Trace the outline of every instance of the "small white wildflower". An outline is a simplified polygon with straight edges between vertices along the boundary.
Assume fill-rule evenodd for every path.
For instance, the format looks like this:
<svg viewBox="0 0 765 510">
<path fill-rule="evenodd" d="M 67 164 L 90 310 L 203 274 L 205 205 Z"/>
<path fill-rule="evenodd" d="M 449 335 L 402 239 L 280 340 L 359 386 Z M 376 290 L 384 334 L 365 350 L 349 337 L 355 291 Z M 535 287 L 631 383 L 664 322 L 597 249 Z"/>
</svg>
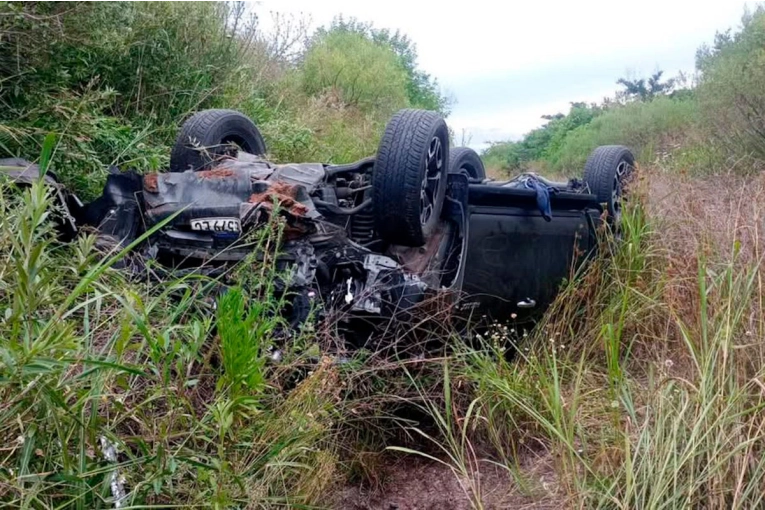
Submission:
<svg viewBox="0 0 765 510">
<path fill-rule="evenodd" d="M 618 408 L 619 408 L 619 402 L 616 400 L 615 400 L 611 402 L 611 407 L 615 409 Z"/>
<path fill-rule="evenodd" d="M 25 439 L 23 435 L 21 435 L 16 438 L 16 441 L 18 445 L 22 445 L 25 443 Z"/>
<path fill-rule="evenodd" d="M 672 360 L 670 359 L 666 359 L 668 360 L 665 360 L 664 364 L 667 369 L 671 369 L 672 368 L 674 364 Z"/>
</svg>

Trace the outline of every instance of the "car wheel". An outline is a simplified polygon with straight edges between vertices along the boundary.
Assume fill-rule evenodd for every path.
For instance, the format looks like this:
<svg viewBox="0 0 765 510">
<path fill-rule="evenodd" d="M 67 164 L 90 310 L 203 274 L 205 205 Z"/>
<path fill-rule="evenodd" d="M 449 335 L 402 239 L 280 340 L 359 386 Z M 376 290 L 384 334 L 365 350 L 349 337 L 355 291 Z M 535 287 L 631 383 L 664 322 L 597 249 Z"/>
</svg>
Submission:
<svg viewBox="0 0 765 510">
<path fill-rule="evenodd" d="M 241 113 L 233 110 L 212 109 L 198 112 L 185 121 L 181 128 L 171 153 L 170 160 L 170 172 L 182 172 L 190 169 L 195 171 L 209 169 L 214 162 L 224 156 L 234 156 L 240 150 L 257 155 L 265 154 L 266 148 L 265 143 L 258 129 L 248 117 Z"/>
<path fill-rule="evenodd" d="M 597 197 L 598 202 L 605 204 L 609 222 L 613 225 L 620 225 L 624 186 L 634 170 L 635 161 L 632 152 L 625 146 L 612 145 L 614 146 L 602 146 L 595 149 L 589 157 L 586 163 L 584 173 L 584 181 L 591 193 Z"/>
<path fill-rule="evenodd" d="M 431 111 L 404 109 L 395 114 L 387 125 L 379 146 L 375 162 L 372 180 L 376 230 L 382 239 L 392 244 L 408 246 L 422 246 L 439 221 L 447 184 L 446 179 L 449 162 L 449 135 L 445 120 L 439 115 Z"/>
<path fill-rule="evenodd" d="M 484 180 L 486 177 L 485 167 L 480 157 L 476 151 L 467 147 L 459 147 L 451 150 L 450 155 L 449 173 L 459 173 L 464 170 L 471 179 Z"/>
</svg>

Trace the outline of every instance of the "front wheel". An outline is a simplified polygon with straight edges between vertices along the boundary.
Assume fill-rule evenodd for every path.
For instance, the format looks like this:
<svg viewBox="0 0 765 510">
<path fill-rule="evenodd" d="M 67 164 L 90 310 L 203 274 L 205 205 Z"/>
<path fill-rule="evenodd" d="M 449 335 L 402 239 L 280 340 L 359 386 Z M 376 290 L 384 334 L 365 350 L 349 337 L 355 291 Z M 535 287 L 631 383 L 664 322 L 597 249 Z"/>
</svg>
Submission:
<svg viewBox="0 0 765 510">
<path fill-rule="evenodd" d="M 443 118 L 434 112 L 422 110 L 404 109 L 394 115 L 387 125 L 378 149 L 372 177 L 375 226 L 382 239 L 392 244 L 417 247 L 425 244 L 427 238 L 439 222 L 447 185 L 447 173 L 449 165 L 449 138 L 447 126 Z"/>
<path fill-rule="evenodd" d="M 617 227 L 620 223 L 624 188 L 635 167 L 635 160 L 633 154 L 627 147 L 616 145 L 610 146 L 600 146 L 593 151 L 586 162 L 584 173 L 584 181 L 590 191 L 601 204 L 605 204 L 609 222 Z"/>
</svg>

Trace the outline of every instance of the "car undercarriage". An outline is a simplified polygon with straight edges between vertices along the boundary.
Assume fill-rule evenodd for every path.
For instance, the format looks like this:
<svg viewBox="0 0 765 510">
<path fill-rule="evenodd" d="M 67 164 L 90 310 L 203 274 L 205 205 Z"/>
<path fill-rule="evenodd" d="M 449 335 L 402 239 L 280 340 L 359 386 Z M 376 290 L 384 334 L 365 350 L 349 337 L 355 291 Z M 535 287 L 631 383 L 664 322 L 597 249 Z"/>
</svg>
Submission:
<svg viewBox="0 0 765 510">
<path fill-rule="evenodd" d="M 623 190 L 635 164 L 631 152 L 620 146 L 598 147 L 588 161 L 583 178 L 556 183 L 529 172 L 504 181 L 488 180 L 478 154 L 467 148 L 451 148 L 445 121 L 432 111 L 404 110 L 395 115 L 386 128 L 376 155 L 350 164 L 274 163 L 265 158 L 265 143 L 251 120 L 231 110 L 208 110 L 197 113 L 184 124 L 173 150 L 169 172 L 140 174 L 134 171 L 110 171 L 101 196 L 86 205 L 62 186 L 51 171 L 41 176 L 37 165 L 21 160 L 0 160 L 4 174 L 21 186 L 42 178 L 54 189 L 62 213 L 58 215 L 62 237 L 70 239 L 82 229 L 95 231 L 100 249 L 110 254 L 131 246 L 127 260 L 154 260 L 169 271 L 191 270 L 215 277 L 233 265 L 258 256 L 260 234 L 278 225 L 278 266 L 286 271 L 281 290 L 289 296 L 286 314 L 291 327 L 300 327 L 316 309 L 318 320 L 340 310 L 346 318 L 372 323 L 397 318 L 433 295 L 445 295 L 462 317 L 472 320 L 533 321 L 553 302 L 562 282 L 597 250 L 597 230 L 606 224 L 618 231 Z M 143 264 L 124 264 L 126 270 Z"/>
</svg>

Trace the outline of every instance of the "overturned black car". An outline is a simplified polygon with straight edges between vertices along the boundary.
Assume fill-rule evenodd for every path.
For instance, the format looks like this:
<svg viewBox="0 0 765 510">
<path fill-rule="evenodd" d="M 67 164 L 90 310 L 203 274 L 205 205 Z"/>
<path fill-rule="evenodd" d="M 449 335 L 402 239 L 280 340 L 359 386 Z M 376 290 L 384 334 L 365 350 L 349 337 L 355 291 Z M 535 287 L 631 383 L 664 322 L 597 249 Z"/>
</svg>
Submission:
<svg viewBox="0 0 765 510">
<path fill-rule="evenodd" d="M 502 182 L 487 179 L 480 157 L 470 148 L 450 148 L 448 126 L 436 112 L 402 109 L 388 122 L 376 155 L 344 166 L 318 163 L 276 164 L 264 159 L 266 147 L 257 127 L 243 114 L 228 110 L 205 110 L 190 117 L 182 127 L 171 156 L 169 173 L 110 172 L 101 197 L 85 205 L 61 186 L 51 172 L 44 176 L 64 207 L 61 223 L 63 235 L 74 236 L 81 227 L 95 228 L 102 247 L 120 250 L 150 232 L 133 250 L 140 257 L 154 259 L 164 267 L 212 270 L 227 267 L 253 254 L 253 233 L 270 221 L 275 213 L 285 220 L 279 262 L 292 271 L 286 291 L 290 296 L 290 324 L 299 325 L 316 304 L 325 311 L 342 310 L 346 316 L 370 321 L 388 319 L 419 304 L 432 294 L 448 293 L 463 316 L 496 320 L 532 321 L 554 300 L 561 282 L 596 250 L 596 231 L 605 222 L 618 229 L 623 188 L 635 164 L 630 150 L 620 146 L 597 147 L 587 162 L 583 178 L 556 183 L 530 172 Z M 21 159 L 0 160 L 5 173 L 20 184 L 40 178 L 38 167 Z"/>
</svg>

